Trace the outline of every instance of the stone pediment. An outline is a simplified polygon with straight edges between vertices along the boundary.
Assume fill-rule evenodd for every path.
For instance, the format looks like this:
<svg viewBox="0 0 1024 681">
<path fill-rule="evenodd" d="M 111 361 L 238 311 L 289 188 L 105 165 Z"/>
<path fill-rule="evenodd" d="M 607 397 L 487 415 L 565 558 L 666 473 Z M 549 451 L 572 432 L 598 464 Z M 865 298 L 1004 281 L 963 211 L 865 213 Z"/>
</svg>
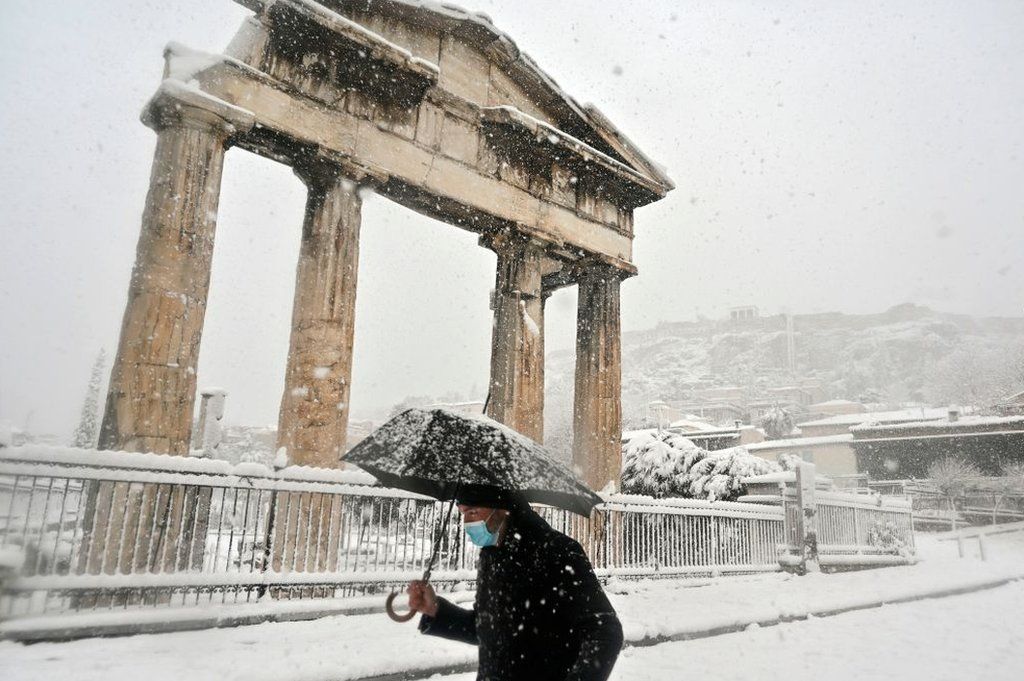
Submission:
<svg viewBox="0 0 1024 681">
<path fill-rule="evenodd" d="M 428 87 L 435 87 L 477 109 L 517 109 L 525 118 L 553 127 L 563 136 L 583 144 L 571 144 L 629 169 L 629 180 L 637 180 L 642 192 L 633 202 L 638 206 L 659 199 L 674 186 L 666 174 L 592 105 L 580 105 L 485 15 L 447 4 L 415 0 L 235 0 L 280 25 L 294 49 L 304 49 L 294 36 L 308 35 L 310 44 L 329 46 L 326 36 L 332 34 L 336 44 L 347 43 L 362 59 L 345 59 L 345 48 L 338 48 L 336 58 L 348 63 L 372 63 L 371 67 L 352 75 L 355 80 L 386 74 L 397 97 L 411 101 Z"/>
</svg>

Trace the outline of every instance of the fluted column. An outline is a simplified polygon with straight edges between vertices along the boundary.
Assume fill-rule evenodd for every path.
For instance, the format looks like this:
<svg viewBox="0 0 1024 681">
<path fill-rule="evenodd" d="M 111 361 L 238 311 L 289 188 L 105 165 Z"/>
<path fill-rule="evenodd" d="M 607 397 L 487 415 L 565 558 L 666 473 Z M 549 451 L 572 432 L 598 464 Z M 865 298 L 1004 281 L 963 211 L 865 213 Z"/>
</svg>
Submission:
<svg viewBox="0 0 1024 681">
<path fill-rule="evenodd" d="M 582 472 L 584 481 L 595 490 L 605 489 L 609 484 L 616 491 L 619 487 L 621 468 L 621 350 L 620 285 L 623 274 L 611 267 L 596 265 L 583 272 L 578 282 L 579 290 L 577 321 L 573 459 L 574 466 Z"/>
<path fill-rule="evenodd" d="M 296 172 L 307 185 L 308 193 L 297 274 L 288 364 L 279 421 L 278 446 L 286 448 L 289 462 L 299 465 L 339 468 L 339 459 L 345 451 L 354 332 L 361 204 L 357 185 L 343 174 L 338 166 L 325 161 L 313 161 L 296 166 Z"/>
<path fill-rule="evenodd" d="M 544 245 L 528 238 L 515 235 L 503 235 L 489 239 L 487 244 L 498 255 L 495 293 L 488 415 L 538 442 L 543 442 L 544 375 L 544 297 L 542 291 L 542 268 Z"/>
<path fill-rule="evenodd" d="M 229 135 L 252 126 L 251 116 L 168 81 L 158 92 L 145 110 L 143 120 L 159 134 L 117 354 L 112 369 L 100 437 L 101 448 L 184 455 L 188 454 L 196 387 L 196 370 L 208 293 L 223 160 Z"/>
</svg>

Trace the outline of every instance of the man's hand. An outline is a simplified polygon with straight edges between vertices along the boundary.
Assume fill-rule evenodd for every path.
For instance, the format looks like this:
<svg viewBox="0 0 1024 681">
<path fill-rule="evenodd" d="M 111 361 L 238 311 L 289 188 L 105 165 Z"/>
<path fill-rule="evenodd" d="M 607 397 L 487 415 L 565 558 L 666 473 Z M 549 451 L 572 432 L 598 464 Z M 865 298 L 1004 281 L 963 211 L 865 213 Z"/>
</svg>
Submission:
<svg viewBox="0 0 1024 681">
<path fill-rule="evenodd" d="M 409 596 L 409 605 L 411 609 L 432 617 L 436 616 L 438 609 L 438 599 L 432 586 L 428 583 L 421 580 L 411 581 L 407 589 Z"/>
</svg>

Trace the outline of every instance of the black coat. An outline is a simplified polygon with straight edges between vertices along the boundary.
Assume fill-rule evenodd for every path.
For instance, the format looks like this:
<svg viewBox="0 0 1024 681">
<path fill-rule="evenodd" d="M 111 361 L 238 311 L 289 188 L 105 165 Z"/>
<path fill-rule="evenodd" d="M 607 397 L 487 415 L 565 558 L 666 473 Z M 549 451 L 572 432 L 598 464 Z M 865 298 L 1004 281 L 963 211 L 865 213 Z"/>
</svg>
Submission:
<svg viewBox="0 0 1024 681">
<path fill-rule="evenodd" d="M 529 508 L 512 512 L 501 545 L 480 550 L 475 607 L 469 611 L 440 598 L 436 617 L 422 616 L 419 627 L 423 633 L 479 645 L 478 681 L 603 681 L 608 678 L 623 642 L 622 629 L 615 612 L 604 593 L 580 544 L 552 528 Z"/>
</svg>

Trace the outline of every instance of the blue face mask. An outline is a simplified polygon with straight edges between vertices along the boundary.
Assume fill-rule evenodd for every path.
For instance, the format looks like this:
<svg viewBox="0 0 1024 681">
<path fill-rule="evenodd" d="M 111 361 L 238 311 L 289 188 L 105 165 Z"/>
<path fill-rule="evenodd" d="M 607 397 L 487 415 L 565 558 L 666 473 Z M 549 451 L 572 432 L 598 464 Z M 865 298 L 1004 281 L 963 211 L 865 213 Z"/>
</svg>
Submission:
<svg viewBox="0 0 1024 681">
<path fill-rule="evenodd" d="M 465 523 L 464 528 L 472 543 L 480 547 L 485 547 L 497 545 L 498 536 L 498 532 L 491 532 L 487 526 L 487 522 L 490 518 L 490 515 L 487 520 Z"/>
</svg>

